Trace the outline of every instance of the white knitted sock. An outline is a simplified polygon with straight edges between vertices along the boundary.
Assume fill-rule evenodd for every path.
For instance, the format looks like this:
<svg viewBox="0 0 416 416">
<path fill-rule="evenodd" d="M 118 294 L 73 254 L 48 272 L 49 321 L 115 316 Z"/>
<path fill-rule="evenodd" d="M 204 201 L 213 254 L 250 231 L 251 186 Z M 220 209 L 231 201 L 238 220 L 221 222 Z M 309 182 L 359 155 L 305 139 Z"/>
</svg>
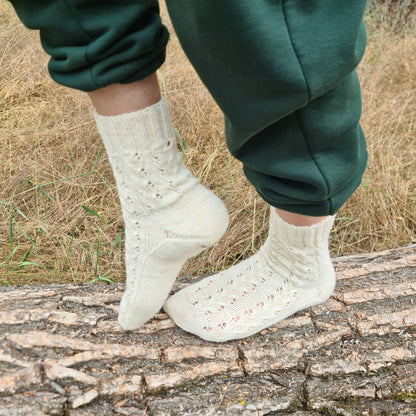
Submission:
<svg viewBox="0 0 416 416">
<path fill-rule="evenodd" d="M 228 225 L 228 214 L 223 204 L 214 194 L 199 183 L 189 170 L 184 167 L 176 147 L 176 137 L 171 121 L 167 102 L 163 98 L 157 103 L 140 111 L 114 116 L 102 116 L 95 113 L 98 129 L 103 140 L 113 171 L 119 194 L 125 226 L 125 236 L 126 288 L 120 304 L 119 323 L 126 330 L 136 329 L 156 314 L 163 305 L 184 262 L 189 258 L 198 254 L 215 243 L 224 233 Z"/>
<path fill-rule="evenodd" d="M 329 298 L 335 287 L 335 273 L 331 261 L 328 248 L 328 237 L 335 218 L 330 217 L 315 225 L 308 227 L 297 227 L 282 220 L 272 207 L 270 217 L 269 236 L 262 248 L 253 256 L 223 272 L 206 278 L 185 288 L 168 299 L 163 308 L 168 313 L 178 326 L 206 340 L 218 342 L 242 338 L 252 335 L 263 329 L 272 325 L 300 310 L 322 302 Z"/>
</svg>

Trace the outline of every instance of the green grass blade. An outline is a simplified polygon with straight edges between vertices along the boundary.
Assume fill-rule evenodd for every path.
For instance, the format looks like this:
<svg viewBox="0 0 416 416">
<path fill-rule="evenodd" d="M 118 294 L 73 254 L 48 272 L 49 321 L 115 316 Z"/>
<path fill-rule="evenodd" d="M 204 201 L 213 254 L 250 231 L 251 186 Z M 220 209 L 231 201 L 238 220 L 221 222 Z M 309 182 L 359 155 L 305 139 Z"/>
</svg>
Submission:
<svg viewBox="0 0 416 416">
<path fill-rule="evenodd" d="M 93 210 L 90 208 L 84 205 L 82 205 L 82 208 L 90 214 L 94 216 L 103 220 L 104 220 L 102 216 L 101 216 Z"/>
<path fill-rule="evenodd" d="M 181 148 L 183 154 L 186 154 L 187 152 L 187 150 L 183 140 L 178 130 L 176 129 L 175 128 L 175 132 L 178 139 L 179 144 Z"/>
<path fill-rule="evenodd" d="M 16 205 L 12 204 L 13 209 L 26 220 L 28 219 L 27 217 Z"/>
<path fill-rule="evenodd" d="M 42 185 L 38 185 L 38 187 L 44 195 L 48 198 L 53 202 L 55 203 L 55 201 L 45 190 Z"/>
<path fill-rule="evenodd" d="M 9 246 L 10 250 L 12 249 L 13 241 L 13 214 L 14 212 L 12 208 L 10 215 L 9 228 Z"/>
<path fill-rule="evenodd" d="M 113 250 L 116 245 L 120 244 L 122 240 L 122 236 L 124 232 L 124 229 L 118 233 L 113 241 L 111 246 L 111 250 Z"/>
</svg>

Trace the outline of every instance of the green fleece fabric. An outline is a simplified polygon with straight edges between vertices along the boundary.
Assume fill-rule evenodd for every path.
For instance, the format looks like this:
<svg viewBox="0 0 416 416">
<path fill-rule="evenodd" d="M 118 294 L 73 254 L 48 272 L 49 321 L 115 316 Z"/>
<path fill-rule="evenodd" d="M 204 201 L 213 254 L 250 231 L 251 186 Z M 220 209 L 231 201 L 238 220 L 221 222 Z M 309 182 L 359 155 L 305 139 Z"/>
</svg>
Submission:
<svg viewBox="0 0 416 416">
<path fill-rule="evenodd" d="M 235 1 L 213 0 L 167 0 L 169 12 L 182 46 L 196 70 L 224 113 L 227 143 L 231 153 L 243 163 L 245 174 L 263 198 L 272 205 L 289 211 L 307 215 L 320 216 L 334 214 L 338 210 L 359 184 L 366 165 L 367 157 L 365 141 L 359 122 L 361 111 L 361 93 L 355 70 L 365 50 L 366 38 L 363 16 L 366 0 L 243 0 Z"/>
<path fill-rule="evenodd" d="M 355 69 L 363 55 L 366 39 L 363 17 L 366 0 L 357 0 L 167 0 L 169 12 L 182 46 L 199 75 L 224 113 L 227 144 L 231 153 L 243 163 L 245 174 L 263 199 L 273 206 L 301 214 L 317 216 L 332 215 L 339 209 L 360 183 L 367 159 L 365 140 L 359 122 L 361 111 L 361 93 Z M 52 78 L 58 83 L 88 92 L 116 82 L 127 83 L 141 79 L 153 73 L 164 61 L 168 32 L 160 21 L 157 0 L 124 0 L 117 2 L 105 0 L 12 0 L 13 5 L 25 25 L 39 30 L 43 47 L 51 56 L 49 67 Z"/>
<path fill-rule="evenodd" d="M 129 83 L 143 78 L 155 72 L 165 60 L 165 49 L 169 36 L 167 29 L 160 22 L 158 0 L 123 0 L 118 2 L 111 0 L 11 0 L 19 17 L 28 28 L 39 30 L 42 46 L 51 57 L 48 67 L 51 77 L 59 84 L 85 91 L 91 91 L 115 83 Z"/>
</svg>

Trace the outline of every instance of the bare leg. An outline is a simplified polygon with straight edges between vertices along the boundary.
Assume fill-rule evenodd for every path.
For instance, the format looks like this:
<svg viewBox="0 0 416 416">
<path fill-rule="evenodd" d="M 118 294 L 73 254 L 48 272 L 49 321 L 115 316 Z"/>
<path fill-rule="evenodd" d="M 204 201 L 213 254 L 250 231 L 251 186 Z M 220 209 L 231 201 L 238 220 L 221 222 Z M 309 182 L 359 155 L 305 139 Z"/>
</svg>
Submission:
<svg viewBox="0 0 416 416">
<path fill-rule="evenodd" d="M 153 74 L 139 81 L 128 84 L 113 84 L 89 93 L 88 94 L 98 114 L 106 116 L 112 116 L 136 111 L 147 107 L 158 102 L 161 98 L 159 85 L 156 73 Z"/>
<path fill-rule="evenodd" d="M 290 212 L 275 208 L 276 211 L 280 218 L 281 218 L 288 223 L 297 226 L 310 226 L 319 223 L 328 218 L 328 216 L 323 216 L 317 217 L 307 216 Z"/>
</svg>

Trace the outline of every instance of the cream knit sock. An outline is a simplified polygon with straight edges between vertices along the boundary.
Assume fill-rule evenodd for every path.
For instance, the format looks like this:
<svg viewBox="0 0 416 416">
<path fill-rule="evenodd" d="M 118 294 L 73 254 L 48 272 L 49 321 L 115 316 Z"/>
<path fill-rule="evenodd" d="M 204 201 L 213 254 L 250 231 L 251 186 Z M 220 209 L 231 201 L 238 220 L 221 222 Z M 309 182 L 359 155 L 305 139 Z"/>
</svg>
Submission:
<svg viewBox="0 0 416 416">
<path fill-rule="evenodd" d="M 269 237 L 261 249 L 255 255 L 226 271 L 206 278 L 180 291 L 168 299 L 163 307 L 179 327 L 206 340 L 218 342 L 242 338 L 252 335 L 263 329 L 272 325 L 300 310 L 322 302 L 329 298 L 335 287 L 335 274 L 331 261 L 328 248 L 328 237 L 335 218 L 331 216 L 318 224 L 308 227 L 297 227 L 282 220 L 272 207 L 270 217 Z"/>
<path fill-rule="evenodd" d="M 184 262 L 189 258 L 198 254 L 215 243 L 224 233 L 228 225 L 228 214 L 222 202 L 211 192 L 199 183 L 189 170 L 184 167 L 176 147 L 176 138 L 166 101 L 162 98 L 158 103 L 139 111 L 115 116 L 102 116 L 95 113 L 98 129 L 102 138 L 112 167 L 118 190 L 125 224 L 126 268 L 126 288 L 120 304 L 119 323 L 126 330 L 136 329 L 156 314 L 163 305 Z"/>
</svg>

